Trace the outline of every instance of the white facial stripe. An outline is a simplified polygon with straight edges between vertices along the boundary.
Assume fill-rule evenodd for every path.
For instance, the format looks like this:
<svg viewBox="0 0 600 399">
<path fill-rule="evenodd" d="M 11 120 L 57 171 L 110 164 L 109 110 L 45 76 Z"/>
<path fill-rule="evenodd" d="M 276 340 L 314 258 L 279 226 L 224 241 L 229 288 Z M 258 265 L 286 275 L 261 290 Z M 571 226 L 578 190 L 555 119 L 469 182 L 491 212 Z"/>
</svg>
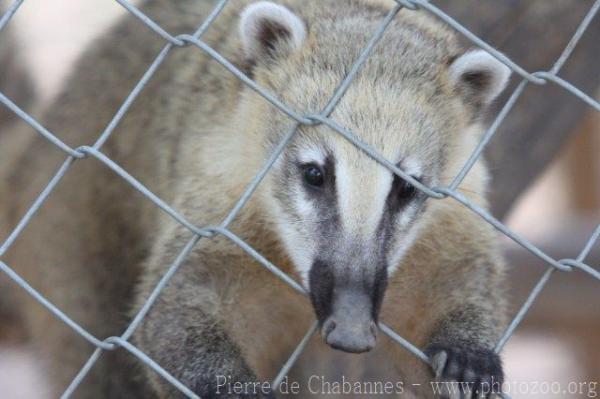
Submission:
<svg viewBox="0 0 600 399">
<path fill-rule="evenodd" d="M 391 188 L 392 174 L 384 167 L 374 164 L 369 167 L 365 164 L 351 166 L 344 162 L 337 162 L 336 167 L 336 185 L 340 216 L 344 230 L 347 234 L 362 237 L 372 237 L 378 227 L 385 208 L 385 202 Z"/>
<path fill-rule="evenodd" d="M 398 223 L 397 230 L 408 232 L 401 237 L 396 237 L 392 251 L 388 256 L 388 275 L 392 275 L 398 267 L 407 250 L 408 250 L 415 240 L 418 234 L 420 227 L 419 220 L 407 231 L 408 225 L 413 218 L 418 209 L 417 204 L 413 203 L 408 206 L 403 212 L 397 222 Z"/>
<path fill-rule="evenodd" d="M 308 282 L 309 272 L 315 257 L 316 247 L 313 241 L 303 236 L 299 231 L 300 230 L 298 225 L 302 221 L 291 220 L 281 208 L 278 201 L 269 201 L 271 210 L 273 211 L 274 217 L 278 222 L 275 225 L 279 231 L 280 237 L 282 237 L 284 245 L 297 270 L 300 275 L 304 287 L 308 289 Z M 306 216 L 310 217 L 310 212 L 312 212 L 312 208 L 306 199 L 296 194 L 296 203 L 300 212 L 307 212 Z"/>
<path fill-rule="evenodd" d="M 413 228 L 403 237 L 398 239 L 398 244 L 393 253 L 388 260 L 388 275 L 391 276 L 397 269 L 408 248 L 412 245 L 417 235 L 417 226 L 413 226 Z"/>
<path fill-rule="evenodd" d="M 304 194 L 302 194 L 302 195 L 298 197 L 296 202 L 298 213 L 302 216 L 306 218 L 310 217 L 313 213 L 314 205 L 309 201 L 305 198 Z"/>
<path fill-rule="evenodd" d="M 315 257 L 315 246 L 308 240 L 296 231 L 295 227 L 294 229 L 293 224 L 283 224 L 280 227 L 281 234 L 285 237 L 284 242 L 288 252 L 302 280 L 304 287 L 308 289 L 308 279 L 310 270 Z"/>
<path fill-rule="evenodd" d="M 406 158 L 402 160 L 401 169 L 411 176 L 421 176 L 422 174 L 422 170 L 418 162 L 411 158 Z"/>
<path fill-rule="evenodd" d="M 309 147 L 311 148 L 300 149 L 298 156 L 300 163 L 315 163 L 321 165 L 325 164 L 326 153 L 322 148 L 316 147 Z"/>
<path fill-rule="evenodd" d="M 336 187 L 335 187 L 339 209 L 339 214 L 342 226 L 346 232 L 347 231 L 351 230 L 353 225 L 353 218 L 347 218 L 351 215 L 353 200 L 352 196 L 353 192 L 348 190 L 354 185 L 346 167 L 341 164 L 341 162 L 336 162 L 335 169 L 336 167 Z"/>
<path fill-rule="evenodd" d="M 406 208 L 401 211 L 401 213 L 398 218 L 397 222 L 398 226 L 398 230 L 404 230 L 408 225 L 411 221 L 413 216 L 417 209 L 417 204 L 413 203 L 410 203 Z"/>
</svg>

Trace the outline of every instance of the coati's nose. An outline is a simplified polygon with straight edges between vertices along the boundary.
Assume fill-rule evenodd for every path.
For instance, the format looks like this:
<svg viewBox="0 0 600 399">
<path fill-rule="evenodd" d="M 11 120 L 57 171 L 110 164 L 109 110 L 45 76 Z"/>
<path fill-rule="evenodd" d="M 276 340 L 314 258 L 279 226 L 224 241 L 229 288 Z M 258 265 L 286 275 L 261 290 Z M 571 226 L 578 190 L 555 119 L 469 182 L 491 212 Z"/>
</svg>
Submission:
<svg viewBox="0 0 600 399">
<path fill-rule="evenodd" d="M 360 353 L 369 351 L 374 347 L 376 342 L 377 328 L 376 324 L 371 321 L 364 323 L 356 320 L 354 321 L 346 319 L 342 320 L 338 320 L 333 317 L 329 317 L 323 325 L 322 329 L 322 333 L 327 344 L 336 349 L 352 353 Z"/>
<path fill-rule="evenodd" d="M 322 334 L 327 344 L 334 348 L 348 352 L 355 353 L 359 353 L 369 351 L 375 346 L 376 340 L 377 328 L 376 324 L 373 320 L 372 302 L 369 296 L 361 292 L 350 290 L 335 293 L 333 301 L 332 312 L 330 316 L 326 318 L 322 325 Z"/>
</svg>

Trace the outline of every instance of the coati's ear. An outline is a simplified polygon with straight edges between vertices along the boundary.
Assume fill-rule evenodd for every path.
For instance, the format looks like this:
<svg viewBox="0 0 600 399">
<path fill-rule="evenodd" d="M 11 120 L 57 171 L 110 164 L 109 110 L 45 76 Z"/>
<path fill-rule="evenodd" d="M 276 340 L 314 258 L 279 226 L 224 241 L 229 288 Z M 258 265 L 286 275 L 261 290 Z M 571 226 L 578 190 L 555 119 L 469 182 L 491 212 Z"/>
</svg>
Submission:
<svg viewBox="0 0 600 399">
<path fill-rule="evenodd" d="M 479 108 L 488 104 L 498 96 L 504 89 L 508 81 L 511 71 L 507 66 L 495 58 L 484 50 L 471 50 L 455 59 L 449 66 L 449 75 L 451 83 L 462 96 L 466 102 Z"/>
<path fill-rule="evenodd" d="M 275 50 L 277 44 L 283 41 L 287 41 L 288 51 L 294 51 L 300 48 L 306 39 L 307 33 L 305 23 L 296 15 L 286 7 L 266 1 L 262 1 L 247 6 L 242 13 L 239 26 L 239 30 L 246 60 L 252 63 L 264 56 L 268 55 Z"/>
</svg>

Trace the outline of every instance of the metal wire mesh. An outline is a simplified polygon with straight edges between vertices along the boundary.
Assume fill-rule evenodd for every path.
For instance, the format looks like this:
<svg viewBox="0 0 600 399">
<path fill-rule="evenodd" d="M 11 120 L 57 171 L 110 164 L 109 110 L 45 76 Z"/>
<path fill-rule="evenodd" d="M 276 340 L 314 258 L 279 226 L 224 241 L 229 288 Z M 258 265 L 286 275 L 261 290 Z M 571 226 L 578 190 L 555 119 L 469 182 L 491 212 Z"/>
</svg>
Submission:
<svg viewBox="0 0 600 399">
<path fill-rule="evenodd" d="M 301 125 L 325 125 L 345 138 L 395 174 L 408 181 L 432 199 L 452 198 L 462 204 L 511 239 L 548 264 L 547 269 L 505 331 L 494 349 L 500 352 L 555 271 L 568 272 L 578 270 L 600 281 L 600 272 L 584 262 L 600 235 L 600 224 L 595 230 L 578 255 L 567 259 L 555 259 L 504 225 L 485 210 L 457 192 L 457 188 L 481 155 L 490 140 L 528 85 L 558 85 L 594 109 L 600 112 L 600 103 L 567 81 L 557 75 L 600 8 L 600 0 L 595 1 L 560 56 L 548 71 L 529 72 L 479 38 L 460 23 L 426 0 L 396 0 L 396 6 L 388 12 L 348 74 L 337 89 L 327 105 L 320 114 L 299 114 L 257 84 L 202 40 L 202 36 L 226 6 L 229 0 L 221 0 L 194 33 L 173 36 L 126 0 L 116 0 L 125 9 L 164 39 L 166 43 L 97 140 L 89 146 L 71 148 L 21 108 L 0 92 L 0 101 L 32 127 L 45 139 L 67 154 L 67 158 L 0 247 L 0 270 L 36 300 L 96 348 L 61 397 L 69 399 L 103 353 L 123 348 L 155 371 L 189 398 L 199 397 L 134 345 L 129 340 L 165 287 L 192 250 L 203 238 L 218 235 L 226 237 L 295 290 L 306 295 L 305 289 L 227 228 L 251 197 L 259 184 Z M 194 47 L 206 53 L 249 87 L 258 93 L 295 122 L 293 128 L 284 136 L 222 223 L 216 226 L 197 227 L 149 190 L 126 171 L 101 152 L 101 148 L 171 50 L 176 47 Z M 473 43 L 504 63 L 522 79 L 485 133 L 465 164 L 449 186 L 441 187 L 427 187 L 384 158 L 376 151 L 365 144 L 352 132 L 328 118 L 387 27 L 402 7 L 418 12 L 428 12 L 446 23 Z M 44 297 L 1 259 L 75 162 L 92 157 L 115 172 L 156 205 L 194 234 L 161 279 L 122 335 L 100 339 L 88 332 Z M 272 388 L 276 389 L 318 329 L 315 321 L 272 382 Z M 395 332 L 384 323 L 379 323 L 380 330 L 397 343 L 425 362 L 430 361 L 423 352 Z M 4 28 L 24 0 L 15 0 L 0 19 L 0 31 Z"/>
</svg>

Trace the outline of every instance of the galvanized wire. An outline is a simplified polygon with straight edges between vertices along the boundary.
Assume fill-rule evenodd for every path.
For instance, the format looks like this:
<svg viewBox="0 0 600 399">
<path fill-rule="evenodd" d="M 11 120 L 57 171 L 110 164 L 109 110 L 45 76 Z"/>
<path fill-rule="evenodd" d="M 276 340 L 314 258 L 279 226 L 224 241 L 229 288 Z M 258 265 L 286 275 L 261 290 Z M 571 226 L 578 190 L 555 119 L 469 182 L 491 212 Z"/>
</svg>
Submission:
<svg viewBox="0 0 600 399">
<path fill-rule="evenodd" d="M 584 261 L 600 237 L 600 224 L 576 258 L 556 260 L 494 218 L 491 214 L 458 192 L 459 187 L 519 98 L 529 84 L 542 85 L 552 83 L 571 93 L 596 111 L 600 111 L 600 103 L 577 87 L 557 75 L 600 9 L 600 0 L 595 1 L 560 56 L 548 71 L 529 72 L 471 32 L 459 22 L 426 0 L 396 0 L 397 5 L 387 13 L 356 61 L 323 110 L 317 115 L 305 114 L 286 105 L 266 89 L 261 87 L 204 41 L 202 37 L 226 6 L 229 0 L 221 0 L 196 30 L 190 33 L 173 36 L 127 0 L 115 0 L 143 24 L 165 40 L 165 44 L 96 141 L 88 146 L 72 148 L 0 92 L 0 102 L 26 122 L 41 136 L 67 155 L 64 162 L 0 246 L 0 270 L 48 310 L 96 348 L 61 397 L 69 398 L 84 381 L 86 376 L 105 351 L 121 349 L 128 351 L 170 383 L 187 397 L 197 399 L 197 395 L 129 341 L 136 328 L 140 325 L 168 282 L 177 272 L 191 251 L 198 245 L 203 245 L 202 238 L 220 235 L 232 242 L 293 289 L 303 295 L 308 295 L 301 285 L 227 228 L 249 200 L 301 125 L 324 125 L 343 137 L 395 174 L 408 181 L 432 199 L 450 198 L 462 204 L 498 230 L 549 265 L 495 347 L 497 353 L 502 349 L 554 273 L 578 270 L 600 281 L 600 272 Z M 372 50 L 401 8 L 432 14 L 506 65 L 522 79 L 451 184 L 446 187 L 428 187 L 413 178 L 359 139 L 357 135 L 329 117 L 351 84 Z M 228 214 L 218 226 L 197 226 L 147 188 L 120 166 L 101 152 L 101 148 L 174 47 L 186 47 L 202 50 L 294 122 Z M 49 301 L 3 261 L 2 258 L 76 161 L 92 157 L 114 172 L 167 214 L 190 231 L 190 238 L 162 277 L 122 335 L 100 339 L 92 335 Z M 273 381 L 272 387 L 277 387 L 302 353 L 309 340 L 316 333 L 318 325 L 314 322 Z M 430 361 L 422 350 L 415 346 L 381 322 L 380 330 L 401 346 L 425 362 Z M 15 0 L 0 19 L 0 31 L 5 27 L 24 0 Z"/>
</svg>

